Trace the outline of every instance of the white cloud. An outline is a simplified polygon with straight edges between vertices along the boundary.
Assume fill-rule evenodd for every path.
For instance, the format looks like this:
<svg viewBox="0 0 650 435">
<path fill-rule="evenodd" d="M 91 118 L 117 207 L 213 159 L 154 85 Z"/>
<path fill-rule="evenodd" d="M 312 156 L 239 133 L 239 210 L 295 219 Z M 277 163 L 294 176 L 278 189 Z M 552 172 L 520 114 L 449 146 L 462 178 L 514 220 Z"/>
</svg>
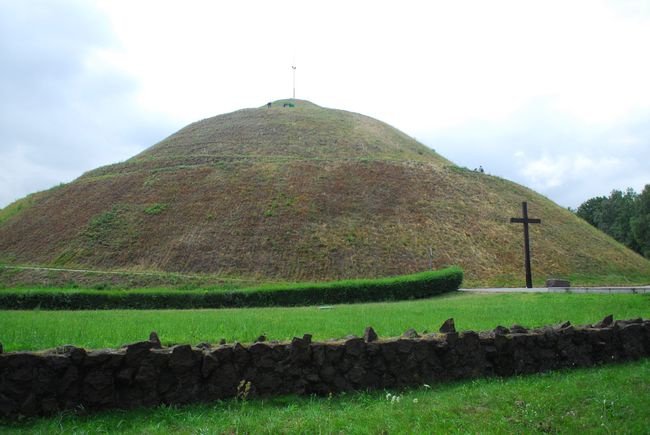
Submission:
<svg viewBox="0 0 650 435">
<path fill-rule="evenodd" d="M 475 168 L 481 165 L 489 173 L 509 179 L 528 186 L 547 196 L 564 206 L 576 207 L 590 197 L 609 194 L 610 190 L 631 187 L 638 191 L 650 182 L 650 168 L 647 164 L 650 159 L 650 110 L 631 113 L 624 122 L 593 125 L 557 112 L 550 105 L 540 101 L 536 101 L 500 123 L 472 122 L 459 127 L 418 134 L 427 144 L 460 165 Z"/>
<path fill-rule="evenodd" d="M 298 67 L 298 96 L 326 105 L 347 108 L 373 114 L 408 130 L 418 128 L 450 128 L 474 119 L 500 123 L 535 98 L 550 97 L 556 110 L 588 123 L 608 122 L 632 109 L 650 107 L 650 88 L 645 77 L 650 76 L 650 58 L 644 55 L 650 40 L 650 20 L 629 4 L 625 5 L 635 13 L 621 12 L 619 3 L 587 0 L 532 2 L 513 1 L 404 2 L 399 5 L 385 1 L 331 2 L 261 1 L 218 3 L 194 0 L 180 3 L 151 0 L 138 2 L 109 0 L 101 3 L 122 41 L 123 49 L 112 52 L 114 62 L 139 77 L 146 77 L 139 95 L 142 103 L 153 108 L 165 108 L 170 114 L 188 121 L 248 105 L 257 106 L 267 100 L 291 95 L 290 66 L 295 57 Z M 156 20 L 149 19 L 155 9 Z"/>
<path fill-rule="evenodd" d="M 68 180 L 77 175 L 75 171 L 66 170 L 53 167 L 46 162 L 38 163 L 29 157 L 28 153 L 25 148 L 18 145 L 10 148 L 0 148 L 0 161 L 2 162 L 0 174 L 0 185 L 4 187 L 0 191 L 0 204 L 8 204 L 17 198 L 14 192 L 34 192 L 34 180 L 38 180 L 41 185 L 39 190 L 55 186 L 63 180 Z"/>
<path fill-rule="evenodd" d="M 49 173 L 1 193 L 0 198 L 17 198 L 33 190 L 48 187 L 49 180 L 67 174 L 70 178 L 97 165 L 120 160 L 156 142 L 188 122 L 245 107 L 254 107 L 291 94 L 291 64 L 297 63 L 297 96 L 321 105 L 365 113 L 392 124 L 424 142 L 462 166 L 485 167 L 488 171 L 524 183 L 532 183 L 561 205 L 576 205 L 593 193 L 650 182 L 650 172 L 638 162 L 650 159 L 650 58 L 646 54 L 650 41 L 650 7 L 648 2 L 591 0 L 530 2 L 518 0 L 405 2 L 332 0 L 327 2 L 277 1 L 218 2 L 195 0 L 180 2 L 155 0 L 45 1 L 0 3 L 0 92 L 0 154 L 11 155 L 8 148 L 21 143 L 25 158 Z M 555 175 L 544 168 L 560 164 L 588 177 L 584 180 Z M 595 181 L 581 165 L 610 164 L 607 175 Z M 549 174 L 542 181 L 519 170 L 517 163 Z M 0 162 L 0 172 L 7 174 L 12 162 Z M 516 151 L 525 152 L 526 159 L 514 159 Z M 591 160 L 570 162 L 584 155 Z"/>
<path fill-rule="evenodd" d="M 138 85 L 135 79 L 101 61 L 100 52 L 114 45 L 108 21 L 86 2 L 65 2 L 33 1 L 0 3 L 0 90 L 2 97 L 0 101 L 0 208 L 31 192 L 49 188 L 61 182 L 68 182 L 91 168 L 128 158 L 160 138 L 171 128 L 162 116 L 141 110 L 133 100 Z"/>
<path fill-rule="evenodd" d="M 551 155 L 546 154 L 539 158 L 532 158 L 525 156 L 519 156 L 516 161 L 520 168 L 516 177 L 520 179 L 522 183 L 553 198 L 561 198 L 560 204 L 576 207 L 591 197 L 607 195 L 614 189 L 621 190 L 632 187 L 639 193 L 650 180 L 644 162 L 628 158 L 616 157 L 616 153 L 612 151 L 611 155 L 597 156 L 592 156 L 579 153 L 562 153 Z"/>
<path fill-rule="evenodd" d="M 533 188 L 543 191 L 580 180 L 598 177 L 609 177 L 619 172 L 624 165 L 618 158 L 608 157 L 594 158 L 581 154 L 546 155 L 537 159 L 530 159 L 520 153 L 518 157 L 518 165 L 522 168 L 518 171 L 524 178 L 528 180 Z"/>
</svg>

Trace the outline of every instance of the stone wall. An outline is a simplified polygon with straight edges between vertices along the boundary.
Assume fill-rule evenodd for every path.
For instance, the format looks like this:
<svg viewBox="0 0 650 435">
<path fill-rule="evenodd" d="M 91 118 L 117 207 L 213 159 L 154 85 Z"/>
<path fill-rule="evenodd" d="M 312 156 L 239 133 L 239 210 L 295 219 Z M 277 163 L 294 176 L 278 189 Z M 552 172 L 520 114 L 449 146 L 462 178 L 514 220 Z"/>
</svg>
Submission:
<svg viewBox="0 0 650 435">
<path fill-rule="evenodd" d="M 379 339 L 372 328 L 367 328 L 363 338 L 353 337 L 338 341 L 312 342 L 310 334 L 287 342 L 267 342 L 264 336 L 252 345 L 181 345 L 162 347 L 155 332 L 147 341 L 126 345 L 119 349 L 87 350 L 68 345 L 41 352 L 13 352 L 0 354 L 0 415 L 11 418 L 21 415 L 44 415 L 66 409 L 91 410 L 188 403 L 228 398 L 244 395 L 248 397 L 294 393 L 321 395 L 359 389 L 396 388 L 484 376 L 509 376 L 572 367 L 583 367 L 650 356 L 650 320 L 635 319 L 615 322 L 609 316 L 595 325 L 572 326 L 569 322 L 530 330 L 517 325 L 477 333 L 472 331 L 456 332 L 451 318 L 444 323 L 440 333 L 421 335 L 411 329 L 398 338 Z"/>
</svg>

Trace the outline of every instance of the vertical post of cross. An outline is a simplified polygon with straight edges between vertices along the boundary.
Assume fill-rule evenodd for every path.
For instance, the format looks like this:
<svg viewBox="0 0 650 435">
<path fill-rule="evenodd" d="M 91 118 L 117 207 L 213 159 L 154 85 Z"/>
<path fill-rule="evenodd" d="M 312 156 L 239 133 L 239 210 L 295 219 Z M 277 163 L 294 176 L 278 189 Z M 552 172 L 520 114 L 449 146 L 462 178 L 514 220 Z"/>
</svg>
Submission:
<svg viewBox="0 0 650 435">
<path fill-rule="evenodd" d="M 512 223 L 523 223 L 524 229 L 524 240 L 525 262 L 526 284 L 526 288 L 532 288 L 532 282 L 531 259 L 530 251 L 529 230 L 529 224 L 537 224 L 541 223 L 541 219 L 529 218 L 528 213 L 527 202 L 523 201 L 522 204 L 522 218 L 511 218 L 510 221 Z"/>
<path fill-rule="evenodd" d="M 292 66 L 293 74 L 293 98 L 295 101 L 295 80 L 296 66 Z"/>
<path fill-rule="evenodd" d="M 522 202 L 522 214 L 524 221 L 524 239 L 525 261 L 526 283 L 527 288 L 532 288 L 532 273 L 531 269 L 530 248 L 529 227 L 529 223 L 527 206 L 527 202 Z"/>
</svg>

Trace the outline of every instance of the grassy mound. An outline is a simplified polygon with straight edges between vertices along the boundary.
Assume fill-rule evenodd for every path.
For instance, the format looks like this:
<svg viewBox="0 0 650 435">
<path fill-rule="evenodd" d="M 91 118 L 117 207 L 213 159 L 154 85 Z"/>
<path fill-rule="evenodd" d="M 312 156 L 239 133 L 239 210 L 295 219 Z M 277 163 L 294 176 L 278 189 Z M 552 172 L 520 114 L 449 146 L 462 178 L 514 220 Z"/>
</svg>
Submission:
<svg viewBox="0 0 650 435">
<path fill-rule="evenodd" d="M 445 292 L 458 290 L 463 278 L 463 270 L 454 266 L 446 269 L 379 279 L 350 280 L 316 283 L 284 284 L 245 289 L 195 290 L 148 289 L 124 291 L 114 290 L 42 289 L 16 289 L 0 291 L 0 309 L 32 309 L 36 308 L 61 310 L 108 309 L 128 308 L 133 309 L 176 309 L 310 305 L 427 298 Z"/>
<path fill-rule="evenodd" d="M 253 278 L 242 278 L 205 274 L 185 274 L 151 271 L 127 271 L 113 270 L 109 271 L 68 269 L 36 266 L 6 265 L 0 264 L 0 289 L 17 288 L 73 288 L 103 290 L 116 289 L 160 288 L 167 287 L 185 290 L 194 290 L 202 288 L 216 288 L 231 289 L 247 287 L 257 287 L 269 281 L 263 281 Z"/>
<path fill-rule="evenodd" d="M 59 268 L 208 274 L 273 281 L 323 281 L 340 279 L 375 278 L 407 273 L 454 264 L 464 269 L 468 286 L 520 285 L 523 266 L 522 227 L 508 223 L 510 217 L 521 214 L 521 201 L 528 201 L 531 216 L 543 221 L 531 228 L 533 277 L 540 279 L 577 274 L 597 278 L 610 275 L 650 277 L 650 262 L 546 198 L 522 186 L 491 175 L 460 168 L 407 135 L 383 122 L 355 113 L 321 107 L 304 101 L 296 101 L 293 108 L 284 108 L 282 100 L 268 107 L 241 110 L 193 123 L 127 161 L 98 168 L 65 185 L 17 201 L 0 212 L 0 261 L 12 265 L 45 265 Z"/>
</svg>

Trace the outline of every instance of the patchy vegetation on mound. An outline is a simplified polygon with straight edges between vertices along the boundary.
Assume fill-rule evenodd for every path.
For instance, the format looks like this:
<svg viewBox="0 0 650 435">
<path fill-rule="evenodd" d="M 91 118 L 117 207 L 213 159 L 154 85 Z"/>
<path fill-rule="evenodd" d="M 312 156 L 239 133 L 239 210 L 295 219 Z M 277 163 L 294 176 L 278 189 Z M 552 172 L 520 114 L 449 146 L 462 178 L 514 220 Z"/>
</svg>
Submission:
<svg viewBox="0 0 650 435">
<path fill-rule="evenodd" d="M 532 227 L 533 275 L 538 279 L 579 274 L 598 280 L 599 276 L 629 275 L 650 277 L 650 263 L 537 193 L 507 180 L 458 168 L 428 148 L 386 124 L 358 114 L 324 108 L 299 100 L 293 108 L 284 108 L 278 101 L 269 108 L 246 109 L 193 123 L 128 161 L 93 170 L 68 185 L 46 192 L 28 208 L 0 222 L 0 261 L 104 269 L 129 269 L 218 274 L 293 281 L 383 277 L 429 269 L 428 247 L 433 247 L 433 268 L 456 264 L 464 268 L 468 285 L 489 285 L 501 282 L 515 283 L 523 269 L 521 227 L 509 224 L 509 218 L 519 214 L 521 201 L 528 201 L 531 215 L 542 219 L 542 225 Z"/>
</svg>

